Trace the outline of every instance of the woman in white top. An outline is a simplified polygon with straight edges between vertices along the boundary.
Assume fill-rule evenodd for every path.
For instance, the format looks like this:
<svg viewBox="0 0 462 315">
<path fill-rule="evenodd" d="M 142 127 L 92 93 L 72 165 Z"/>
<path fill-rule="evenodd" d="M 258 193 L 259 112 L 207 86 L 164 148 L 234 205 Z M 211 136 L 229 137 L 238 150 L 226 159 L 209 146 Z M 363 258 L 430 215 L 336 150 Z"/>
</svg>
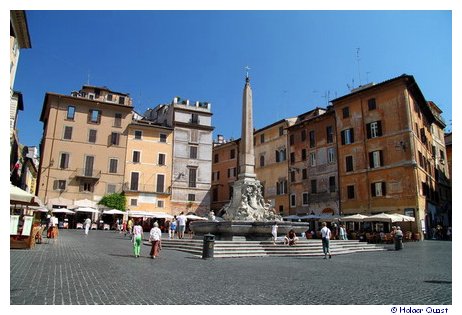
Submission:
<svg viewBox="0 0 462 315">
<path fill-rule="evenodd" d="M 277 238 L 277 234 L 278 226 L 276 222 L 275 222 L 273 226 L 272 227 L 273 245 L 274 244 L 276 244 Z"/>
<path fill-rule="evenodd" d="M 328 253 L 330 259 L 331 257 L 330 248 L 329 244 L 331 235 L 331 231 L 330 230 L 327 226 L 326 222 L 322 222 L 321 237 L 322 235 L 322 244 L 324 255 L 324 259 L 326 259 Z"/>
<path fill-rule="evenodd" d="M 162 235 L 161 231 L 158 226 L 159 226 L 157 222 L 154 222 L 152 229 L 151 228 L 150 233 L 149 240 L 151 241 L 152 245 L 150 255 L 152 259 L 158 257 L 161 244 L 161 235 Z"/>
</svg>

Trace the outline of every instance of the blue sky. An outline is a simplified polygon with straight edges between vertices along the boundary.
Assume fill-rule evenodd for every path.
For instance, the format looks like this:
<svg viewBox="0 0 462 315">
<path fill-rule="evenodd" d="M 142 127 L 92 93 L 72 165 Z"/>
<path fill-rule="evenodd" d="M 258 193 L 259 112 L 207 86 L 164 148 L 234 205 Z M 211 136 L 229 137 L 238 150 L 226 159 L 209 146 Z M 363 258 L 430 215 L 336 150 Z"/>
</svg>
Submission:
<svg viewBox="0 0 462 315">
<path fill-rule="evenodd" d="M 20 112 L 18 125 L 20 142 L 28 146 L 39 145 L 43 128 L 39 119 L 45 92 L 68 94 L 86 84 L 105 86 L 115 91 L 130 93 L 138 112 L 143 113 L 147 108 L 169 102 L 176 96 L 196 101 L 207 101 L 212 103 L 214 135 L 221 134 L 228 138 L 240 138 L 241 103 L 245 72 L 244 67 L 249 65 L 254 100 L 254 126 L 258 129 L 283 118 L 299 115 L 317 106 L 326 107 L 328 100 L 349 93 L 348 87 L 371 82 L 379 83 L 405 73 L 414 75 L 426 99 L 434 101 L 443 111 L 443 116 L 449 126 L 452 116 L 452 19 L 450 11 L 27 11 L 28 24 L 33 49 L 22 50 L 14 88 L 24 94 L 25 111 Z"/>
</svg>

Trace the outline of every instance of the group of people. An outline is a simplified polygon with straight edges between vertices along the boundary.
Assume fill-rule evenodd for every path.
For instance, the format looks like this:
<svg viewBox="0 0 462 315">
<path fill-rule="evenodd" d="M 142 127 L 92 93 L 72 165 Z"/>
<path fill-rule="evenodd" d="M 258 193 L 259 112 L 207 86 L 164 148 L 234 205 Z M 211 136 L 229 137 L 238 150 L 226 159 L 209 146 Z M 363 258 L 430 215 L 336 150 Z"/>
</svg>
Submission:
<svg viewBox="0 0 462 315">
<path fill-rule="evenodd" d="M 322 242 L 322 246 L 324 255 L 324 259 L 327 259 L 327 255 L 331 260 L 332 256 L 330 250 L 330 240 L 332 236 L 332 232 L 327 226 L 326 222 L 322 222 L 321 234 Z M 292 228 L 284 237 L 284 245 L 288 245 L 291 246 L 296 245 L 299 239 L 296 235 L 295 231 Z M 276 222 L 272 227 L 273 244 L 277 244 L 276 243 L 278 236 L 277 237 L 278 226 Z M 340 228 L 340 239 L 346 240 L 346 231 L 343 225 Z"/>
<path fill-rule="evenodd" d="M 183 212 L 182 212 L 177 216 L 175 215 L 171 222 L 167 220 L 167 227 L 168 231 L 169 239 L 171 239 L 175 238 L 175 233 L 179 239 L 183 239 L 186 228 L 186 225 L 187 219 Z"/>
</svg>

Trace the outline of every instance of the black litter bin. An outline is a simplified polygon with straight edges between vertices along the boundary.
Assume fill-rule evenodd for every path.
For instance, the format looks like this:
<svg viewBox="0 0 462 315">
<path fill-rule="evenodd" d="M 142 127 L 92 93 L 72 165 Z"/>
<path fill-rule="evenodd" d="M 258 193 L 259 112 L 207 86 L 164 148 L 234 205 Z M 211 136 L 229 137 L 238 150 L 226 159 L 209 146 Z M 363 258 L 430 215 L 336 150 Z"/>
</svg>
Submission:
<svg viewBox="0 0 462 315">
<path fill-rule="evenodd" d="M 402 241 L 403 237 L 402 235 L 398 235 L 396 236 L 395 237 L 395 250 L 401 250 L 403 248 L 403 244 Z"/>
<path fill-rule="evenodd" d="M 205 259 L 209 258 L 213 258 L 214 254 L 214 250 L 215 236 L 209 233 L 204 235 L 203 246 L 202 258 Z"/>
</svg>

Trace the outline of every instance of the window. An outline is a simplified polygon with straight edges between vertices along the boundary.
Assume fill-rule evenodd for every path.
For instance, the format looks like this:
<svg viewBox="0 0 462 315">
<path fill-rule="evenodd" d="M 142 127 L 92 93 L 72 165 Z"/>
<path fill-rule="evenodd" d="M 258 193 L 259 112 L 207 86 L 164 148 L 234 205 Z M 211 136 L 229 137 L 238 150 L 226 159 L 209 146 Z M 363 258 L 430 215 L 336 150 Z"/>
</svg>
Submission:
<svg viewBox="0 0 462 315">
<path fill-rule="evenodd" d="M 377 109 L 376 108 L 376 99 L 374 98 L 370 99 L 368 101 L 368 109 L 369 111 Z"/>
<path fill-rule="evenodd" d="M 345 160 L 346 162 L 346 172 L 350 172 L 353 171 L 353 156 L 346 156 Z"/>
<path fill-rule="evenodd" d="M 303 169 L 302 170 L 302 178 L 303 180 L 307 179 L 307 169 L 305 168 Z"/>
<path fill-rule="evenodd" d="M 310 155 L 310 166 L 314 167 L 315 165 L 316 167 L 316 154 L 313 152 L 311 152 Z"/>
<path fill-rule="evenodd" d="M 53 189 L 56 190 L 64 191 L 66 188 L 66 180 L 54 180 L 53 185 Z"/>
<path fill-rule="evenodd" d="M 142 138 L 142 131 L 140 130 L 135 130 L 134 134 L 134 138 L 138 140 L 141 140 Z"/>
<path fill-rule="evenodd" d="M 276 184 L 276 194 L 278 195 L 282 195 L 287 193 L 287 180 L 283 179 L 285 180 L 279 180 Z"/>
<path fill-rule="evenodd" d="M 157 174 L 156 193 L 157 192 L 164 192 L 164 185 L 165 175 L 161 174 Z"/>
<path fill-rule="evenodd" d="M 131 198 L 130 201 L 130 205 L 133 206 L 137 206 L 137 199 L 135 198 Z"/>
<path fill-rule="evenodd" d="M 220 171 L 217 171 L 216 174 L 216 180 L 219 180 L 220 178 Z"/>
<path fill-rule="evenodd" d="M 385 196 L 386 194 L 386 186 L 385 182 L 377 182 L 371 184 L 371 195 L 374 197 Z"/>
<path fill-rule="evenodd" d="M 229 185 L 228 188 L 228 200 L 231 200 L 232 199 L 234 190 L 232 185 Z"/>
<path fill-rule="evenodd" d="M 72 135 L 73 127 L 69 126 L 65 126 L 64 128 L 64 132 L 63 139 L 66 140 L 72 140 Z"/>
<path fill-rule="evenodd" d="M 295 141 L 295 138 L 293 134 L 291 134 L 289 138 L 290 144 L 290 145 L 294 145 Z"/>
<path fill-rule="evenodd" d="M 60 160 L 60 169 L 66 169 L 68 168 L 69 160 L 69 153 L 61 153 Z"/>
<path fill-rule="evenodd" d="M 290 197 L 290 207 L 292 207 L 292 208 L 296 206 L 296 196 L 295 194 L 291 194 Z"/>
<path fill-rule="evenodd" d="M 195 201 L 195 194 L 188 194 L 188 201 Z"/>
<path fill-rule="evenodd" d="M 121 113 L 115 113 L 114 118 L 114 127 L 121 127 L 122 115 Z"/>
<path fill-rule="evenodd" d="M 279 136 L 283 136 L 284 134 L 284 127 L 280 126 L 282 127 L 279 127 Z"/>
<path fill-rule="evenodd" d="M 350 199 L 354 199 L 355 197 L 355 190 L 354 185 L 348 185 L 347 188 L 347 198 Z"/>
<path fill-rule="evenodd" d="M 327 149 L 327 159 L 328 163 L 334 163 L 335 161 L 335 152 L 333 147 Z"/>
<path fill-rule="evenodd" d="M 318 180 L 314 179 L 310 181 L 311 191 L 311 193 L 316 194 L 317 192 L 317 181 Z"/>
<path fill-rule="evenodd" d="M 113 95 L 111 94 L 107 94 L 107 101 L 108 101 L 112 102 L 113 100 Z"/>
<path fill-rule="evenodd" d="M 141 152 L 139 151 L 133 151 L 132 158 L 132 162 L 135 163 L 140 163 L 140 156 Z"/>
<path fill-rule="evenodd" d="M 306 139 L 306 130 L 302 130 L 301 133 L 301 141 L 305 141 Z"/>
<path fill-rule="evenodd" d="M 117 173 L 118 164 L 118 160 L 114 158 L 110 158 L 109 163 L 109 173 Z"/>
<path fill-rule="evenodd" d="M 191 130 L 190 133 L 190 142 L 194 143 L 198 143 L 199 141 L 199 134 L 198 130 Z"/>
<path fill-rule="evenodd" d="M 119 96 L 119 104 L 124 105 L 125 103 L 125 97 L 123 96 Z"/>
<path fill-rule="evenodd" d="M 295 154 L 296 153 L 292 152 L 290 154 L 290 161 L 292 164 L 295 163 Z"/>
<path fill-rule="evenodd" d="M 158 156 L 158 165 L 166 165 L 166 155 L 162 153 L 159 153 Z"/>
<path fill-rule="evenodd" d="M 160 142 L 162 143 L 166 143 L 167 141 L 166 142 L 167 138 L 167 135 L 165 134 L 160 134 L 159 139 Z"/>
<path fill-rule="evenodd" d="M 87 120 L 91 123 L 100 123 L 101 115 L 101 111 L 99 110 L 91 109 L 89 112 L 89 120 Z"/>
<path fill-rule="evenodd" d="M 199 115 L 195 113 L 194 113 L 192 114 L 191 115 L 191 123 L 194 124 L 199 124 Z"/>
<path fill-rule="evenodd" d="M 160 208 L 164 208 L 164 200 L 158 200 L 157 203 L 157 207 Z"/>
<path fill-rule="evenodd" d="M 265 165 L 265 159 L 264 155 L 260 155 L 260 159 L 259 157 L 260 163 L 260 167 L 264 167 Z"/>
<path fill-rule="evenodd" d="M 219 161 L 219 156 L 220 155 L 216 154 L 214 156 L 214 163 L 218 163 Z"/>
<path fill-rule="evenodd" d="M 84 182 L 80 184 L 79 191 L 82 192 L 93 192 L 94 190 L 94 184 L 89 182 Z"/>
<path fill-rule="evenodd" d="M 92 129 L 89 130 L 88 138 L 88 142 L 91 143 L 96 143 L 96 139 L 97 131 L 98 130 Z"/>
<path fill-rule="evenodd" d="M 309 132 L 309 140 L 310 148 L 314 148 L 315 146 L 315 131 L 313 130 Z"/>
<path fill-rule="evenodd" d="M 349 107 L 345 107 L 342 109 L 343 117 L 344 118 L 348 118 L 350 114 L 349 113 Z"/>
<path fill-rule="evenodd" d="M 307 157 L 306 150 L 307 149 L 302 149 L 301 154 L 302 158 L 301 156 L 302 161 L 305 161 Z"/>
<path fill-rule="evenodd" d="M 227 172 L 228 178 L 235 177 L 236 175 L 236 168 L 228 168 Z"/>
<path fill-rule="evenodd" d="M 296 178 L 295 175 L 295 171 L 291 171 L 290 174 L 290 176 L 291 182 L 295 182 Z"/>
<path fill-rule="evenodd" d="M 370 168 L 375 168 L 379 167 L 383 165 L 383 155 L 381 150 L 377 151 L 374 151 L 369 153 L 369 158 Z"/>
<path fill-rule="evenodd" d="M 75 106 L 68 106 L 67 110 L 67 114 L 66 119 L 70 120 L 74 120 L 75 114 Z"/>
<path fill-rule="evenodd" d="M 381 121 L 375 121 L 377 122 L 373 122 L 366 125 L 367 135 L 367 137 L 368 139 L 377 137 L 382 136 L 382 130 Z"/>
<path fill-rule="evenodd" d="M 189 168 L 189 180 L 188 187 L 196 187 L 196 183 L 197 169 L 195 168 Z"/>
<path fill-rule="evenodd" d="M 107 184 L 107 190 L 106 188 L 107 194 L 112 194 L 116 192 L 116 185 L 114 184 Z"/>
<path fill-rule="evenodd" d="M 304 192 L 303 194 L 302 192 L 302 205 L 304 206 L 308 205 L 308 193 Z"/>
<path fill-rule="evenodd" d="M 218 187 L 213 187 L 212 190 L 212 200 L 213 202 L 217 202 L 218 200 Z"/>
<path fill-rule="evenodd" d="M 231 149 L 230 152 L 230 159 L 234 159 L 235 157 L 235 149 Z"/>
<path fill-rule="evenodd" d="M 341 131 L 341 139 L 342 145 L 344 145 L 354 143 L 354 132 L 353 128 L 351 128 Z"/>
<path fill-rule="evenodd" d="M 111 140 L 110 144 L 113 145 L 119 145 L 120 135 L 120 133 L 114 132 L 112 132 L 111 135 Z"/>
<path fill-rule="evenodd" d="M 193 159 L 197 159 L 197 153 L 198 147 L 194 146 L 190 146 L 190 151 L 189 158 Z"/>
<path fill-rule="evenodd" d="M 275 151 L 276 159 L 276 163 L 278 163 L 286 160 L 286 149 L 279 149 L 281 150 L 277 150 Z"/>
<path fill-rule="evenodd" d="M 326 129 L 326 133 L 327 143 L 333 143 L 333 127 L 331 126 L 327 126 Z"/>
<path fill-rule="evenodd" d="M 138 190 L 139 174 L 138 172 L 133 172 L 131 173 L 130 190 L 132 191 L 136 191 Z"/>
<path fill-rule="evenodd" d="M 331 192 L 335 192 L 336 190 L 336 185 L 335 176 L 331 176 L 330 178 L 329 176 L 329 191 Z"/>
<path fill-rule="evenodd" d="M 94 158 L 95 160 L 94 156 L 85 156 L 85 162 L 84 175 L 88 177 L 93 177 L 93 174 Z"/>
</svg>

